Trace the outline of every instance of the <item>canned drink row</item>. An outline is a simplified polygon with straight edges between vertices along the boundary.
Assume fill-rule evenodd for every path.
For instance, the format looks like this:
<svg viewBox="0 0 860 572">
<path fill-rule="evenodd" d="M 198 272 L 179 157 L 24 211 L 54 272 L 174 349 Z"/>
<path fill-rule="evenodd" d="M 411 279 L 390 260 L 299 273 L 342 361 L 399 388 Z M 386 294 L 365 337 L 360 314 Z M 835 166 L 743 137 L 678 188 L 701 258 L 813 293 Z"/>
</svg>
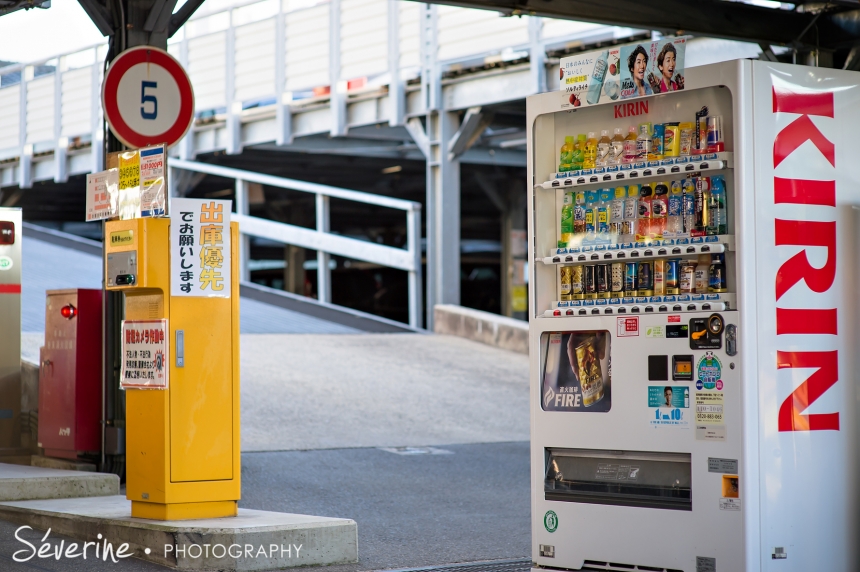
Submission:
<svg viewBox="0 0 860 572">
<path fill-rule="evenodd" d="M 726 279 L 723 254 L 718 254 L 713 257 L 707 271 L 707 279 L 703 288 L 701 278 L 696 275 L 702 272 L 701 265 L 694 261 L 675 258 L 639 261 L 560 266 L 561 292 L 560 300 L 565 301 L 573 300 L 706 293 L 717 293 L 726 292 Z"/>
</svg>

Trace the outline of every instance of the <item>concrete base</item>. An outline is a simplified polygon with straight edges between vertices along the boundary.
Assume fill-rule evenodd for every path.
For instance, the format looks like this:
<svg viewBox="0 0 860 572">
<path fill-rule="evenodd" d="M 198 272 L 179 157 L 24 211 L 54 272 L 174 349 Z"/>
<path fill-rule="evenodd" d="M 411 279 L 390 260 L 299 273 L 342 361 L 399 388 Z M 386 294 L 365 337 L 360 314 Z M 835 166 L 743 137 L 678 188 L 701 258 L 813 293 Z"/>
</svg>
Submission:
<svg viewBox="0 0 860 572">
<path fill-rule="evenodd" d="M 75 471 L 96 472 L 97 468 L 95 464 L 77 460 L 55 458 L 38 455 L 32 455 L 30 462 L 32 466 L 37 467 Z"/>
<path fill-rule="evenodd" d="M 354 520 L 240 509 L 237 517 L 167 522 L 132 518 L 130 501 L 121 496 L 94 498 L 10 502 L 0 503 L 0 519 L 42 530 L 51 529 L 52 534 L 62 535 L 86 542 L 110 542 L 115 551 L 124 543 L 129 544 L 124 553 L 131 553 L 134 557 L 182 570 L 252 571 L 304 566 L 353 563 L 358 561 L 357 526 Z"/>
<path fill-rule="evenodd" d="M 39 499 L 56 499 L 103 496 L 119 494 L 119 476 L 111 474 L 79 472 L 0 463 L 0 501 L 13 501 Z"/>
<path fill-rule="evenodd" d="M 434 305 L 434 333 L 457 336 L 503 349 L 525 354 L 529 354 L 528 343 L 528 322 L 477 310 L 454 305 Z"/>
</svg>

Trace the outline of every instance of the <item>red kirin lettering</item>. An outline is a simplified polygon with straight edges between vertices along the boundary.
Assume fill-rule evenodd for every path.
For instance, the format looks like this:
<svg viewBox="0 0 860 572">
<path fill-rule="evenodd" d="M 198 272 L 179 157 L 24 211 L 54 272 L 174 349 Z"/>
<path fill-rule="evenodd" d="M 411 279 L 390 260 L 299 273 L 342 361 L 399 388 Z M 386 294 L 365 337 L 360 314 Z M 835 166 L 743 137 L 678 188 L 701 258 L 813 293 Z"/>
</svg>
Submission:
<svg viewBox="0 0 860 572">
<path fill-rule="evenodd" d="M 775 222 L 775 246 L 825 247 L 827 257 L 823 267 L 815 268 L 809 262 L 805 248 L 787 260 L 777 270 L 775 280 L 775 301 L 779 301 L 786 292 L 801 281 L 813 292 L 823 295 L 833 286 L 836 274 L 836 221 L 784 220 L 777 218 Z M 814 368 L 814 372 L 782 402 L 778 416 L 778 431 L 839 430 L 839 413 L 805 414 L 806 409 L 838 381 L 838 351 L 815 351 L 789 352 L 777 351 L 777 368 Z M 799 93 L 773 87 L 773 112 L 801 114 L 775 136 L 773 151 L 774 169 L 804 143 L 810 141 L 835 168 L 835 145 L 822 134 L 809 116 L 834 117 L 833 93 Z M 837 335 L 837 309 L 805 309 L 776 307 L 776 335 Z M 818 181 L 774 177 L 774 204 L 816 205 L 835 207 L 836 181 Z"/>
<path fill-rule="evenodd" d="M 621 118 L 634 116 L 648 113 L 649 104 L 647 100 L 643 101 L 639 101 L 635 102 L 618 104 L 614 106 L 614 118 Z"/>
</svg>

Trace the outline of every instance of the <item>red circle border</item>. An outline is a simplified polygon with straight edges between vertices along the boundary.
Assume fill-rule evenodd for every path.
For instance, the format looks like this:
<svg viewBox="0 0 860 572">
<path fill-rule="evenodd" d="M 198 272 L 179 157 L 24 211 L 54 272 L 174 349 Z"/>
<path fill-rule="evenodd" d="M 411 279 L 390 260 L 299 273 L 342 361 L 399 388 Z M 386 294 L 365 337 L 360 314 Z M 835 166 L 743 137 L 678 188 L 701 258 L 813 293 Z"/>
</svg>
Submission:
<svg viewBox="0 0 860 572">
<path fill-rule="evenodd" d="M 129 147 L 139 148 L 163 143 L 171 147 L 183 137 L 190 127 L 194 118 L 194 95 L 189 77 L 178 61 L 165 51 L 151 46 L 139 46 L 124 51 L 111 63 L 105 75 L 102 92 L 102 103 L 105 116 L 111 130 L 117 138 Z M 135 132 L 122 118 L 118 108 L 118 103 L 116 95 L 119 83 L 126 72 L 135 65 L 146 62 L 161 66 L 175 79 L 181 96 L 180 110 L 177 119 L 171 127 L 163 133 L 149 136 Z M 114 94 L 110 100 L 106 97 L 108 93 Z"/>
</svg>

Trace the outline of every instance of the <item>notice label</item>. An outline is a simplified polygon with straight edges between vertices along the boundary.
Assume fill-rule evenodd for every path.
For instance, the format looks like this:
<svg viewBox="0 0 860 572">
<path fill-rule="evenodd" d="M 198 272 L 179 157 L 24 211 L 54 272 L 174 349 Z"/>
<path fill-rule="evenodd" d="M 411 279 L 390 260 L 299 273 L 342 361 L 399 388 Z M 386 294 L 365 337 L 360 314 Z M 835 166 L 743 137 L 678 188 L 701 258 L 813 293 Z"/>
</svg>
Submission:
<svg viewBox="0 0 860 572">
<path fill-rule="evenodd" d="M 140 151 L 140 204 L 141 216 L 164 216 L 166 207 L 166 181 L 165 171 L 166 157 L 164 145 L 142 149 Z"/>
<path fill-rule="evenodd" d="M 696 572 L 717 572 L 716 563 L 716 558 L 696 556 Z"/>
<path fill-rule="evenodd" d="M 708 459 L 708 472 L 714 473 L 729 474 L 735 475 L 738 474 L 738 460 L 734 459 L 709 458 Z"/>
<path fill-rule="evenodd" d="M 729 511 L 741 511 L 741 500 L 737 498 L 719 498 L 719 506 L 720 510 Z"/>
<path fill-rule="evenodd" d="M 133 151 L 122 152 L 118 153 L 119 181 L 118 212 L 120 220 L 128 220 L 140 217 L 140 160 L 139 151 Z"/>
<path fill-rule="evenodd" d="M 723 416 L 723 409 L 724 405 L 722 392 L 696 392 L 695 396 L 696 404 L 696 421 L 697 425 L 713 424 L 714 425 L 722 425 L 724 421 Z"/>
<path fill-rule="evenodd" d="M 725 425 L 696 425 L 696 440 L 709 441 L 726 441 L 726 429 Z"/>
<path fill-rule="evenodd" d="M 624 337 L 639 336 L 639 317 L 628 317 L 626 318 L 617 318 L 617 337 Z"/>
<path fill-rule="evenodd" d="M 120 385 L 124 389 L 134 388 L 147 389 L 168 389 L 168 362 L 169 336 L 168 324 L 166 319 L 161 320 L 141 320 L 137 321 L 123 320 L 121 328 L 121 349 L 122 359 Z"/>
<path fill-rule="evenodd" d="M 663 326 L 659 325 L 651 326 L 646 327 L 645 332 L 645 337 L 652 338 L 664 338 L 664 331 Z"/>
<path fill-rule="evenodd" d="M 117 209 L 119 174 L 117 168 L 86 175 L 86 222 L 114 218 L 117 214 Z"/>
<path fill-rule="evenodd" d="M 231 297 L 231 241 L 230 216 L 232 201 L 185 199 L 174 198 L 172 202 L 170 234 L 171 296 Z"/>
</svg>

